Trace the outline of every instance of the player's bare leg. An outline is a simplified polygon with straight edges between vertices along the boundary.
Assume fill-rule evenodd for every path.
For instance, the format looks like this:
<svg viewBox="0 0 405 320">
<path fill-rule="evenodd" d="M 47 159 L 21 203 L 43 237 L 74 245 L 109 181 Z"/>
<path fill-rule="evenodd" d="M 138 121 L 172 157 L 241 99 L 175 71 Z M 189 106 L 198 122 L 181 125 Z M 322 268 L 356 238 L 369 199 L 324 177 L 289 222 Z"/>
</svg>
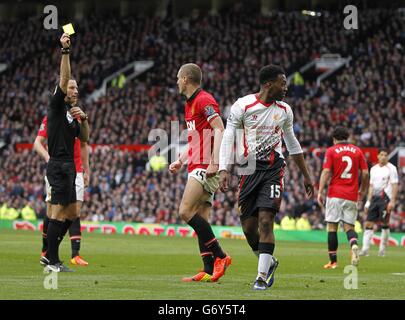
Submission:
<svg viewBox="0 0 405 320">
<path fill-rule="evenodd" d="M 258 271 L 257 277 L 253 287 L 254 290 L 265 290 L 273 284 L 274 280 L 274 273 L 278 265 L 278 261 L 273 256 L 275 244 L 275 240 L 273 228 L 274 224 L 274 219 L 276 212 L 270 209 L 266 208 L 260 208 L 258 214 L 259 240 L 258 248 L 259 252 Z"/>
<path fill-rule="evenodd" d="M 223 252 L 215 236 L 209 223 L 200 215 L 197 212 L 201 203 L 208 199 L 209 194 L 204 190 L 202 184 L 192 177 L 191 176 L 186 185 L 181 203 L 180 205 L 179 212 L 180 217 L 194 229 L 197 235 L 201 240 L 207 249 L 210 250 L 215 258 L 214 269 L 212 281 L 217 281 L 224 273 L 226 268 L 230 265 L 231 261 L 230 257 Z"/>
<path fill-rule="evenodd" d="M 258 218 L 254 216 L 251 216 L 241 221 L 242 229 L 248 243 L 251 248 L 253 253 L 258 257 L 259 257 L 259 247 L 258 249 L 260 237 L 259 232 L 259 225 Z"/>
<path fill-rule="evenodd" d="M 84 266 L 88 266 L 88 262 L 83 259 L 80 255 L 81 234 L 80 215 L 81 210 L 83 202 L 81 201 L 77 201 L 76 203 L 77 209 L 77 216 L 73 221 L 69 229 L 69 233 L 71 242 L 72 255 L 71 258 L 70 263 L 74 265 Z"/>
<path fill-rule="evenodd" d="M 364 226 L 365 230 L 363 234 L 363 242 L 361 251 L 359 253 L 360 256 L 368 256 L 372 238 L 374 234 L 374 222 L 372 221 L 366 221 Z"/>
<path fill-rule="evenodd" d="M 196 215 L 202 200 L 204 198 L 208 199 L 208 195 L 204 190 L 201 184 L 195 179 L 191 177 L 187 182 L 185 188 L 182 199 L 179 209 L 179 214 L 182 220 L 183 220 L 187 223 Z"/>
<path fill-rule="evenodd" d="M 205 192 L 204 191 L 204 196 L 202 197 L 200 202 L 197 208 L 197 214 L 198 214 L 207 221 L 209 222 L 210 215 L 211 209 L 211 204 L 208 202 L 207 202 L 209 198 L 209 194 Z"/>
<path fill-rule="evenodd" d="M 344 223 L 344 231 L 346 232 L 347 238 L 350 244 L 351 248 L 351 264 L 354 266 L 358 266 L 360 258 L 359 258 L 358 237 L 358 236 L 354 229 L 354 226 L 350 224 Z"/>
<path fill-rule="evenodd" d="M 325 265 L 324 266 L 325 269 L 335 269 L 337 266 L 337 257 L 338 241 L 337 234 L 338 224 L 336 223 L 328 223 L 327 225 L 328 237 L 328 253 L 330 262 Z"/>
</svg>

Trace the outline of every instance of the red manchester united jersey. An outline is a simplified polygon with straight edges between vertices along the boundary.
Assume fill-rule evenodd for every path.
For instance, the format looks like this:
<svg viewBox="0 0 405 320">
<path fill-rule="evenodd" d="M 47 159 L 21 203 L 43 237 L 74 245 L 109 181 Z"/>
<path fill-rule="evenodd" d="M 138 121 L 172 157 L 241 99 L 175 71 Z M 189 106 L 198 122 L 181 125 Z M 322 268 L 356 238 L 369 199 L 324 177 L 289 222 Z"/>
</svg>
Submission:
<svg viewBox="0 0 405 320">
<path fill-rule="evenodd" d="M 77 137 L 75 140 L 74 149 L 74 159 L 76 170 L 76 172 L 80 173 L 83 172 L 81 156 L 80 141 Z M 48 138 L 47 131 L 47 117 L 45 116 L 42 121 L 40 128 L 37 135 L 46 138 Z"/>
<path fill-rule="evenodd" d="M 324 169 L 329 169 L 331 173 L 331 179 L 328 190 L 328 197 L 332 197 L 356 201 L 358 200 L 358 184 L 359 170 L 364 170 L 368 169 L 365 157 L 361 149 L 354 145 L 346 143 L 348 144 L 337 144 L 327 149 L 323 166 Z"/>
<path fill-rule="evenodd" d="M 201 168 L 206 169 L 211 161 L 211 156 L 213 149 L 213 141 L 214 143 L 213 131 L 210 122 L 217 118 L 220 114 L 219 106 L 215 99 L 212 95 L 201 89 L 198 89 L 187 101 L 185 107 L 185 120 L 187 125 L 189 150 L 188 155 L 188 172 L 190 172 L 197 168 Z"/>
</svg>

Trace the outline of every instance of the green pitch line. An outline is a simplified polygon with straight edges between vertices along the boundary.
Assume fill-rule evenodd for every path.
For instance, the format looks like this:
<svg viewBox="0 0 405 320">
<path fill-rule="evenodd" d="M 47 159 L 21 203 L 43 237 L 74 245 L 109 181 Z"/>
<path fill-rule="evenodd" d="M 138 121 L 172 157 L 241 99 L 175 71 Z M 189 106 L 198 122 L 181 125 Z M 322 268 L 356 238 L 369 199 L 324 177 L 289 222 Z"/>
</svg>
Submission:
<svg viewBox="0 0 405 320">
<path fill-rule="evenodd" d="M 280 262 L 274 286 L 265 292 L 256 292 L 251 289 L 257 270 L 257 258 L 251 253 L 246 241 L 233 239 L 221 239 L 221 246 L 233 256 L 233 264 L 222 279 L 217 283 L 183 283 L 180 278 L 195 274 L 202 265 L 198 252 L 197 239 L 115 235 L 85 234 L 82 241 L 82 255 L 91 263 L 89 267 L 72 267 L 77 272 L 58 274 L 58 290 L 46 290 L 43 284 L 45 277 L 39 264 L 39 257 L 41 246 L 41 236 L 40 232 L 0 230 L 0 299 L 165 299 L 230 299 L 405 299 L 405 249 L 400 247 L 389 247 L 385 258 L 377 257 L 377 247 L 372 247 L 371 257 L 362 258 L 358 271 L 358 290 L 348 290 L 344 288 L 345 273 L 344 268 L 350 262 L 349 249 L 347 243 L 340 243 L 338 253 L 339 268 L 334 270 L 323 270 L 322 266 L 327 262 L 327 245 L 315 243 L 277 242 L 275 254 Z M 70 256 L 70 241 L 66 238 L 61 247 L 61 259 L 68 263 Z"/>
</svg>

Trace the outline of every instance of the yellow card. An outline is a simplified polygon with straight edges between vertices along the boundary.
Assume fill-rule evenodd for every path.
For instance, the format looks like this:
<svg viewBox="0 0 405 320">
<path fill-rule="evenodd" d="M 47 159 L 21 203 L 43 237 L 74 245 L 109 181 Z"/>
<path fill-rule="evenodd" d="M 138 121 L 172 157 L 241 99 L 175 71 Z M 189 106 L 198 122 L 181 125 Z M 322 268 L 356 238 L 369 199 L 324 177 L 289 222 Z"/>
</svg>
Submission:
<svg viewBox="0 0 405 320">
<path fill-rule="evenodd" d="M 70 23 L 68 24 L 63 26 L 63 29 L 64 33 L 69 33 L 67 34 L 71 35 L 75 33 L 72 23 Z"/>
</svg>

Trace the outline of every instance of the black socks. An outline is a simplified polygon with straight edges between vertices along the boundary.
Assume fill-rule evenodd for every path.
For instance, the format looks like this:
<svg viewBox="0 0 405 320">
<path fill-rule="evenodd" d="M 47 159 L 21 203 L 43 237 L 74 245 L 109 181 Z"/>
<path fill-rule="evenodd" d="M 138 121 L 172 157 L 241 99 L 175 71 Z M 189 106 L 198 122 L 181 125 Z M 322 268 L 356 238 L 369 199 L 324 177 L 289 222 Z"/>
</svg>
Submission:
<svg viewBox="0 0 405 320">
<path fill-rule="evenodd" d="M 49 219 L 48 232 L 47 230 L 48 248 L 47 255 L 49 258 L 50 264 L 53 265 L 59 262 L 60 262 L 58 253 L 59 247 L 59 239 L 62 231 L 62 227 L 64 223 L 61 221 L 56 220 L 52 219 Z"/>
<path fill-rule="evenodd" d="M 73 258 L 79 255 L 81 240 L 81 239 L 80 218 L 76 218 L 78 219 L 75 219 L 70 227 L 69 232 L 71 243 L 72 254 L 72 258 Z"/>
<path fill-rule="evenodd" d="M 200 238 L 202 237 L 198 237 L 198 241 L 200 250 L 200 254 L 202 258 L 204 265 L 204 272 L 205 272 L 212 275 L 214 266 L 214 261 L 213 252 L 208 249 L 204 244 L 204 241 Z"/>
<path fill-rule="evenodd" d="M 351 247 L 354 245 L 357 245 L 357 240 L 358 236 L 356 232 L 353 230 L 349 230 L 345 233 L 347 234 L 347 238 L 349 242 Z"/>
<path fill-rule="evenodd" d="M 197 235 L 199 239 L 203 242 L 204 246 L 208 249 L 213 253 L 214 257 L 224 258 L 226 255 L 222 250 L 215 236 L 209 223 L 203 218 L 199 214 L 195 214 L 192 219 L 189 220 L 188 224 L 193 228 Z"/>
<path fill-rule="evenodd" d="M 59 241 L 59 245 L 62 242 L 63 238 L 66 234 L 72 224 L 73 221 L 71 220 L 66 219 L 63 223 L 62 225 L 61 232 L 58 239 Z"/>
<path fill-rule="evenodd" d="M 337 262 L 337 253 L 338 243 L 337 232 L 328 232 L 328 251 L 330 260 L 332 263 Z"/>
</svg>

